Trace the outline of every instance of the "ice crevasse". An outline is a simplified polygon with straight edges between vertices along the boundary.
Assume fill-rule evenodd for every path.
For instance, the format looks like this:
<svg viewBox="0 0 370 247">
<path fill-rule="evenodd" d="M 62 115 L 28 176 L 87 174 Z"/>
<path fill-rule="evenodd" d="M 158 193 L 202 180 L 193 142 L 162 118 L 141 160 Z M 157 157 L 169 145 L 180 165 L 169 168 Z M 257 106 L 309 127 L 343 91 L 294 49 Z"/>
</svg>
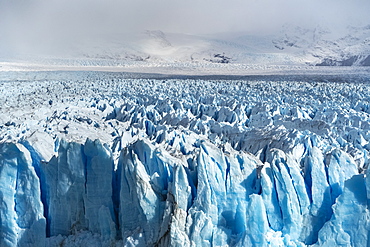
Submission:
<svg viewBox="0 0 370 247">
<path fill-rule="evenodd" d="M 325 158 L 310 138 L 289 153 L 274 148 L 266 152 L 264 164 L 258 157 L 246 152 L 236 151 L 226 144 L 222 149 L 207 141 L 194 140 L 191 146 L 184 137 L 176 145 L 184 147 L 177 155 L 171 154 L 160 145 L 156 145 L 147 140 L 137 140 L 122 150 L 117 165 L 113 163 L 112 151 L 98 140 L 87 140 L 84 144 L 62 141 L 56 145 L 58 149 L 57 154 L 48 162 L 43 161 L 29 143 L 0 143 L 1 246 L 51 246 L 67 238 L 88 233 L 104 246 L 327 246 L 369 246 L 369 213 L 370 185 L 369 174 L 358 174 L 357 166 L 351 157 L 343 151 L 335 149 Z M 77 240 L 83 244 L 86 239 Z"/>
<path fill-rule="evenodd" d="M 39 111 L 24 114 L 28 108 L 22 104 L 18 107 L 21 113 L 13 118 L 2 112 L 0 133 L 0 246 L 116 246 L 349 246 L 370 246 L 369 222 L 370 176 L 368 155 L 370 148 L 370 112 L 368 83 L 268 82 L 218 81 L 136 80 L 98 78 L 96 87 L 90 95 L 79 96 L 81 91 L 91 89 L 90 80 L 44 82 L 51 97 L 56 90 L 65 93 L 64 102 L 55 98 L 52 104 L 42 101 Z"/>
</svg>

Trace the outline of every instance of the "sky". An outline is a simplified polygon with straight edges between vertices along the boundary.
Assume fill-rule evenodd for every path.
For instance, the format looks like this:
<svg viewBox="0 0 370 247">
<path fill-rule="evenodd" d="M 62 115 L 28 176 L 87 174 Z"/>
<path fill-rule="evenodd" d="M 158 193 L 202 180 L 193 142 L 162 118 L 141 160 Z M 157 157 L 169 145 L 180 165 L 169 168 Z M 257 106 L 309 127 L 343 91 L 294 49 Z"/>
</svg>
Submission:
<svg viewBox="0 0 370 247">
<path fill-rule="evenodd" d="M 370 24 L 370 18 L 368 12 L 370 8 L 370 1 L 366 0 L 210 0 L 185 0 L 181 1 L 173 0 L 0 0 L 0 53 L 45 52 L 51 51 L 71 43 L 75 43 L 79 41 L 88 41 L 97 38 L 117 36 L 135 32 L 141 32 L 147 30 L 160 30 L 173 33 L 202 34 L 233 32 L 244 32 L 256 34 L 271 34 L 279 31 L 284 24 L 303 26 L 310 26 L 321 25 L 339 31 L 349 25 L 365 25 Z"/>
</svg>

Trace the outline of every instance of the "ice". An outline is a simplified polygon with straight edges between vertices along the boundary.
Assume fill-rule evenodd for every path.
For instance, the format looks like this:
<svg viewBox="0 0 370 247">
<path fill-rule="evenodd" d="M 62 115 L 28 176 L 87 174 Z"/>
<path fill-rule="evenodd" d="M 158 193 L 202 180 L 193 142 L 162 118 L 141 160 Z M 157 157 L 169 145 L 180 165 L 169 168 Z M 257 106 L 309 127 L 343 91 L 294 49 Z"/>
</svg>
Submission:
<svg viewBox="0 0 370 247">
<path fill-rule="evenodd" d="M 88 228 L 91 232 L 100 234 L 104 241 L 114 240 L 116 233 L 116 226 L 112 199 L 113 193 L 112 183 L 114 166 L 110 150 L 102 145 L 99 140 L 91 141 L 89 138 L 84 145 L 84 152 L 86 161 L 85 194 L 86 192 L 84 206 L 86 219 L 88 222 Z"/>
<path fill-rule="evenodd" d="M 332 201 L 330 188 L 328 183 L 327 178 L 324 161 L 322 154 L 316 147 L 311 147 L 307 143 L 307 155 L 303 161 L 304 167 L 304 177 L 305 181 L 308 191 L 308 195 L 310 199 L 311 203 L 310 210 L 310 216 L 307 221 L 311 221 L 311 224 L 305 228 L 306 241 L 309 244 L 315 243 L 317 240 L 317 232 L 323 225 L 331 216 L 332 212 L 331 203 Z"/>
<path fill-rule="evenodd" d="M 329 154 L 330 160 L 328 166 L 328 172 L 329 184 L 330 184 L 333 203 L 335 203 L 335 199 L 340 195 L 341 195 L 343 190 L 345 181 L 349 179 L 354 175 L 358 174 L 357 166 L 355 162 L 352 157 L 340 150 L 336 149 Z"/>
<path fill-rule="evenodd" d="M 275 186 L 281 212 L 283 227 L 281 230 L 284 234 L 289 234 L 292 240 L 297 240 L 301 234 L 300 230 L 302 229 L 302 215 L 308 210 L 304 207 L 306 206 L 303 200 L 301 205 L 297 195 L 297 191 L 293 185 L 294 181 L 289 172 L 287 164 L 287 160 L 284 153 L 278 151 L 272 150 L 272 159 L 270 162 Z M 299 184 L 299 179 L 295 178 L 297 179 L 297 184 Z"/>
<path fill-rule="evenodd" d="M 113 173 L 113 165 L 112 156 L 109 151 L 98 141 L 92 141 L 88 139 L 84 145 L 62 141 L 59 145 L 58 156 L 54 156 L 48 163 L 41 164 L 41 180 L 45 211 L 48 222 L 47 236 L 56 236 L 60 234 L 67 236 L 72 233 L 87 229 L 93 233 L 100 234 L 102 241 L 109 241 L 116 238 L 116 227 L 112 197 L 113 195 L 112 189 Z"/>
<path fill-rule="evenodd" d="M 43 206 L 40 200 L 41 196 L 39 179 L 32 165 L 32 160 L 30 154 L 25 147 L 19 144 L 7 143 L 2 143 L 0 146 L 0 190 L 1 212 L 0 217 L 1 227 L 0 236 L 0 246 L 43 246 L 46 238 L 46 222 L 43 213 Z"/>
<path fill-rule="evenodd" d="M 333 207 L 333 215 L 330 221 L 327 222 L 320 231 L 317 246 L 368 246 L 370 242 L 368 236 L 369 232 L 368 225 L 369 216 L 368 205 L 368 201 L 365 180 L 363 175 L 356 175 L 346 181 L 344 185 L 343 193 L 338 197 L 337 202 Z"/>
<path fill-rule="evenodd" d="M 266 212 L 262 198 L 259 195 L 253 194 L 249 198 L 249 203 L 247 207 L 247 216 L 248 222 L 246 232 L 249 236 L 253 245 L 258 246 L 264 246 L 267 244 L 266 237 L 266 233 L 269 227 Z"/>
<path fill-rule="evenodd" d="M 1 82 L 2 86 L 17 96 L 30 99 L 29 104 L 15 101 L 8 92 L 6 101 L 0 97 L 2 103 L 0 125 L 0 167 L 1 223 L 2 245 L 7 246 L 171 246 L 343 246 L 365 246 L 368 241 L 369 214 L 368 210 L 369 190 L 369 115 L 366 103 L 369 93 L 369 85 L 356 80 L 337 84 L 335 76 L 325 83 L 314 77 L 294 77 L 258 76 L 240 80 L 210 80 L 201 77 L 189 80 L 174 78 L 145 79 L 141 78 L 124 78 L 127 74 L 84 72 L 53 74 L 43 84 L 27 77 L 37 78 L 40 74 L 16 74 L 26 77 L 23 84 Z M 41 92 L 42 97 L 32 96 Z"/>
<path fill-rule="evenodd" d="M 271 229 L 275 231 L 281 231 L 283 226 L 282 215 L 278 201 L 276 189 L 274 185 L 275 183 L 272 172 L 271 165 L 266 162 L 261 171 L 261 181 L 262 197 L 264 201 L 265 208 Z"/>
<path fill-rule="evenodd" d="M 122 177 L 121 191 L 120 200 L 124 200 L 128 202 L 122 204 L 120 210 L 121 222 L 122 228 L 131 231 L 135 230 L 137 227 L 141 227 L 151 238 L 154 229 L 150 226 L 149 221 L 158 220 L 157 225 L 157 230 L 159 227 L 159 216 L 155 214 L 158 207 L 158 200 L 156 195 L 149 184 L 150 177 L 146 173 L 142 163 L 138 159 L 136 155 L 131 153 L 127 153 L 127 156 L 122 158 L 125 165 L 122 169 L 123 172 Z M 150 243 L 154 243 L 150 239 Z"/>
<path fill-rule="evenodd" d="M 192 203 L 192 187 L 191 187 L 188 179 L 188 175 L 185 170 L 186 169 L 183 165 L 178 165 L 174 167 L 173 183 L 172 190 L 170 193 L 173 195 L 174 199 L 177 203 L 177 208 L 182 210 L 186 212 L 190 207 Z"/>
</svg>

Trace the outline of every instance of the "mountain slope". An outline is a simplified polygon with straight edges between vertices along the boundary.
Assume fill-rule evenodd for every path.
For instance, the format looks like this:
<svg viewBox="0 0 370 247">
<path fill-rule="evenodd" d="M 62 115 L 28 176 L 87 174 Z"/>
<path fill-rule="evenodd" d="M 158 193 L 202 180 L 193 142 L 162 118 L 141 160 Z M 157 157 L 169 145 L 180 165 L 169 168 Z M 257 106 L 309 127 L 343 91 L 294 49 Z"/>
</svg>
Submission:
<svg viewBox="0 0 370 247">
<path fill-rule="evenodd" d="M 323 66 L 370 66 L 370 26 L 358 27 L 349 26 L 339 33 L 329 29 L 318 26 L 312 29 L 290 26 L 286 25 L 282 31 L 280 37 L 275 39 L 273 42 L 276 48 L 281 50 L 285 50 L 289 52 L 298 53 L 302 56 L 306 56 L 309 64 Z"/>
<path fill-rule="evenodd" d="M 173 68 L 173 70 L 185 70 L 189 68 L 201 68 L 205 70 L 230 63 L 229 70 L 238 73 L 247 66 L 370 66 L 370 30 L 369 26 L 361 27 L 346 27 L 339 31 L 318 26 L 314 28 L 297 27 L 293 25 L 285 25 L 278 34 L 268 35 L 245 33 L 221 33 L 209 35 L 198 35 L 175 33 L 165 33 L 159 30 L 149 30 L 138 33 L 125 33 L 85 40 L 81 39 L 61 47 L 55 47 L 54 52 L 40 50 L 35 53 L 23 54 L 15 54 L 11 57 L 0 54 L 4 61 L 23 63 L 32 68 L 36 66 L 46 68 L 53 66 L 66 67 L 109 67 L 124 70 L 136 67 L 140 72 L 144 72 L 145 68 L 162 67 Z"/>
</svg>

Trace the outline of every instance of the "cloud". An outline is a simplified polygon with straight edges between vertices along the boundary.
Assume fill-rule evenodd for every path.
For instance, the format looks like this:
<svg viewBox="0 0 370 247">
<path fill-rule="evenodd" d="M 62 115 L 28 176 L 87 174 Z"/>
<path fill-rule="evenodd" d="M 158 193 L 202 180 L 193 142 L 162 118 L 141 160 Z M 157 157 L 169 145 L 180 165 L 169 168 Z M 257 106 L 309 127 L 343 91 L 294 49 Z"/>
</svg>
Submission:
<svg viewBox="0 0 370 247">
<path fill-rule="evenodd" d="M 278 31 L 284 23 L 292 23 L 296 25 L 314 25 L 321 24 L 338 30 L 350 24 L 363 25 L 370 23 L 370 19 L 367 11 L 370 7 L 370 2 L 366 0 L 313 0 L 309 1 L 297 0 L 190 0 L 183 1 L 169 0 L 29 0 L 0 0 L 0 53 L 10 52 L 24 53 L 41 51 L 45 52 L 58 50 L 62 51 L 66 47 L 79 41 L 89 42 L 97 38 L 108 37 L 147 30 L 161 30 L 165 32 L 204 34 L 209 33 L 234 32 L 248 32 L 266 34 Z"/>
</svg>

